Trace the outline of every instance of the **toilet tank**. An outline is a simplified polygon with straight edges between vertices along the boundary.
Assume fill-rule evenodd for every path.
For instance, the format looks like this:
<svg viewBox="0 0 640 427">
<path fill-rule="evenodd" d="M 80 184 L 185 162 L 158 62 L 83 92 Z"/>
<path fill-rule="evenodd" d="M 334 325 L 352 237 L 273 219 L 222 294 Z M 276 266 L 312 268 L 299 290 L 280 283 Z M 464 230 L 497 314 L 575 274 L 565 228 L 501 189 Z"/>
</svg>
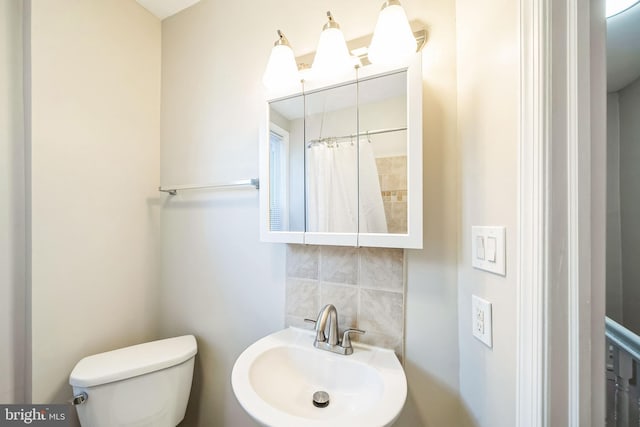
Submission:
<svg viewBox="0 0 640 427">
<path fill-rule="evenodd" d="M 137 345 L 82 358 L 71 372 L 69 382 L 73 389 L 74 397 L 86 393 L 87 399 L 76 407 L 81 425 L 88 427 L 117 427 L 121 426 L 152 427 L 175 427 L 184 417 L 192 383 L 194 360 L 197 349 L 196 340 L 191 334 Z"/>
</svg>

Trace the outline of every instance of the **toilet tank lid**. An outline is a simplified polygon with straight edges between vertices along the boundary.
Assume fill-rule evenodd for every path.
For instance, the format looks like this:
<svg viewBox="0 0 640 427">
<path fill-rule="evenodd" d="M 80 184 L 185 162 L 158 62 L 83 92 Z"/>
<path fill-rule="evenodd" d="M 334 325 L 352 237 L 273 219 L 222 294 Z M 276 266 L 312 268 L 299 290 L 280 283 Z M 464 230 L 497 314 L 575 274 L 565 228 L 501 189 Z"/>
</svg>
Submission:
<svg viewBox="0 0 640 427">
<path fill-rule="evenodd" d="M 193 357 L 197 352 L 197 342 L 192 334 L 135 345 L 86 357 L 77 363 L 70 375 L 69 383 L 73 386 L 82 387 L 91 387 L 130 378 L 177 365 Z"/>
</svg>

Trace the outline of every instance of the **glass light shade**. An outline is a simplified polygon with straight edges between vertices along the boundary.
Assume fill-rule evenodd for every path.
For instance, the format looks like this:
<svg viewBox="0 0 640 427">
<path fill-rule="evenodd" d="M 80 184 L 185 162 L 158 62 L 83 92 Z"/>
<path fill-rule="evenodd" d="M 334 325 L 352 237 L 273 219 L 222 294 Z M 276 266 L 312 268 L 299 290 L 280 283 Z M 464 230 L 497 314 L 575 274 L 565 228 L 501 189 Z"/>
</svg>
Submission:
<svg viewBox="0 0 640 427">
<path fill-rule="evenodd" d="M 269 89 L 288 87 L 293 85 L 299 83 L 300 79 L 294 53 L 290 46 L 283 44 L 273 46 L 263 77 L 263 84 Z"/>
<path fill-rule="evenodd" d="M 348 73 L 354 69 L 354 63 L 349 53 L 343 33 L 339 28 L 327 28 L 322 31 L 312 66 L 313 77 L 319 79 L 327 79 Z"/>
<path fill-rule="evenodd" d="M 405 12 L 399 2 L 389 2 L 380 12 L 368 52 L 368 58 L 371 63 L 385 65 L 405 65 L 416 52 L 417 46 L 415 38 L 411 29 Z"/>
<path fill-rule="evenodd" d="M 606 0 L 606 17 L 608 18 L 616 15 L 630 8 L 636 4 L 639 0 Z"/>
</svg>

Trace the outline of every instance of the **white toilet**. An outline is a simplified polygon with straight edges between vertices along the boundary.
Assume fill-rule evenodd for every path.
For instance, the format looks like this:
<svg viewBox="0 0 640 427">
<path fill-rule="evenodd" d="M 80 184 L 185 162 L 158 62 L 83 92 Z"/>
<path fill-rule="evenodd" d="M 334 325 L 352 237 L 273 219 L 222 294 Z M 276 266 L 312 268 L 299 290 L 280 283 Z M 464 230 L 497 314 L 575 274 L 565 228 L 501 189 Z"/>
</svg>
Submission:
<svg viewBox="0 0 640 427">
<path fill-rule="evenodd" d="M 71 373 L 69 382 L 73 388 L 75 405 L 82 427 L 116 427 L 120 426 L 151 427 L 175 427 L 184 417 L 190 392 L 193 374 L 194 358 L 197 351 L 197 344 L 194 336 L 188 335 L 136 345 L 86 357 L 79 361 Z"/>
</svg>

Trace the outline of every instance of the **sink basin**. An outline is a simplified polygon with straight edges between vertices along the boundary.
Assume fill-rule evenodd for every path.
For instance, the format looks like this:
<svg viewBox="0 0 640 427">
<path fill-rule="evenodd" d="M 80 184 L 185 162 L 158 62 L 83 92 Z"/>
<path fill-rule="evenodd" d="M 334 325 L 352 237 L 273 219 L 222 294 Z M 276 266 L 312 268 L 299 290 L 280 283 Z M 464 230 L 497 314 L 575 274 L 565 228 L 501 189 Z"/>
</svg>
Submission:
<svg viewBox="0 0 640 427">
<path fill-rule="evenodd" d="M 340 355 L 313 347 L 315 332 L 291 327 L 265 337 L 251 345 L 238 357 L 232 372 L 232 385 L 235 395 L 242 406 L 255 420 L 264 425 L 276 427 L 325 426 L 337 427 L 342 426 L 387 426 L 392 424 L 399 414 L 406 400 L 407 384 L 403 368 L 392 350 L 354 343 L 354 353 L 348 356 Z M 329 394 L 329 404 L 325 407 L 314 407 L 313 396 L 318 390 Z"/>
</svg>

